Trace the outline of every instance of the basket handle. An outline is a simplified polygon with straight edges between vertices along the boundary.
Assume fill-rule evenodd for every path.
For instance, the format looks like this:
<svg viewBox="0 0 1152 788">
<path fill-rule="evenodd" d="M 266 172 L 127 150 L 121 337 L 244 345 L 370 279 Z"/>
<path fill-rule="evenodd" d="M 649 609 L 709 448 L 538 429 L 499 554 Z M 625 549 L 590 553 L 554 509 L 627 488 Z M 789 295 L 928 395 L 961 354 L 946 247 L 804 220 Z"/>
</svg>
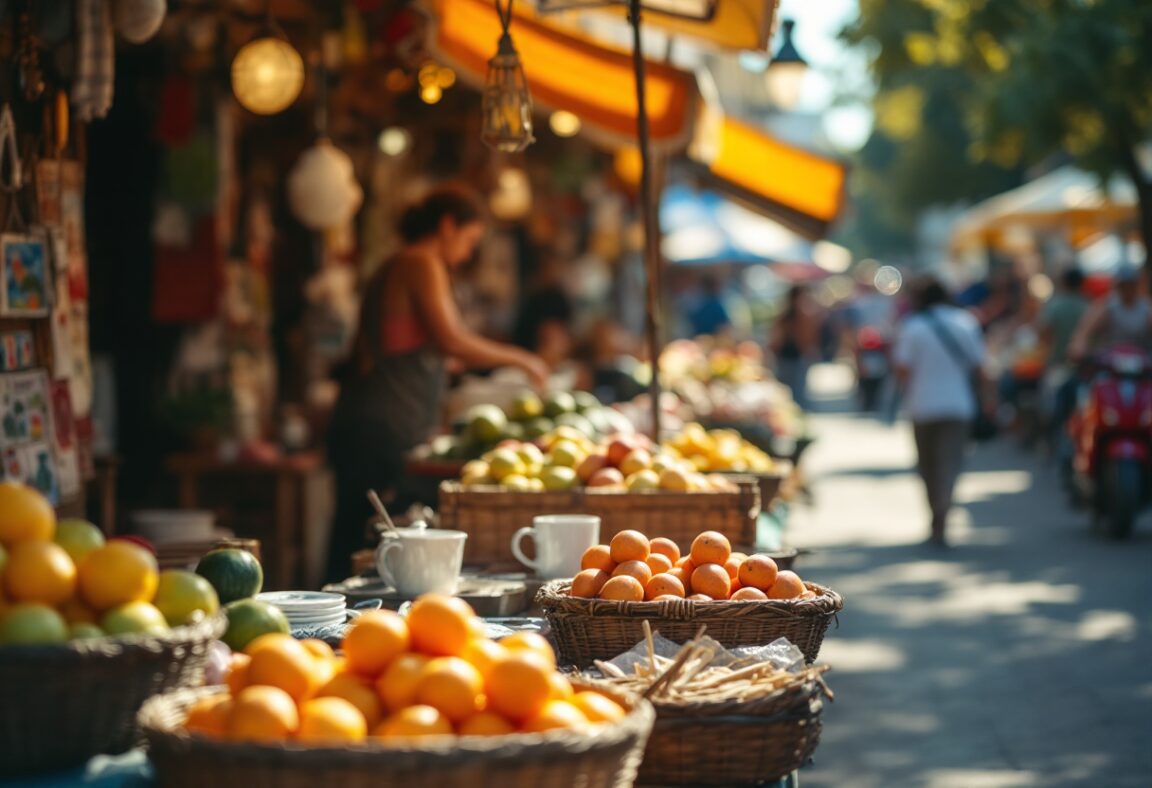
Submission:
<svg viewBox="0 0 1152 788">
<path fill-rule="evenodd" d="M 535 536 L 534 528 L 530 526 L 524 526 L 516 531 L 511 540 L 511 549 L 516 559 L 526 566 L 534 570 L 538 570 L 538 562 L 527 557 L 523 552 L 521 548 L 521 543 L 524 536 L 529 535 Z"/>
</svg>

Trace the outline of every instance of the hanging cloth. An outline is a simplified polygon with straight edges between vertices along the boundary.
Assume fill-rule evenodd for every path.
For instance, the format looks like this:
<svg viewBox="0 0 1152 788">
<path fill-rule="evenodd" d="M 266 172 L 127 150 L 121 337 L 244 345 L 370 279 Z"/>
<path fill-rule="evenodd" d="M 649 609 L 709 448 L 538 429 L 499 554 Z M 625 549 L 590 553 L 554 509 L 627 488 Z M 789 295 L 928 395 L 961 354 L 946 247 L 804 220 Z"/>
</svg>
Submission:
<svg viewBox="0 0 1152 788">
<path fill-rule="evenodd" d="M 81 122 L 86 122 L 106 116 L 112 104 L 114 87 L 114 65 L 115 41 L 108 0 L 77 0 L 77 25 L 78 45 L 75 81 L 73 87 L 72 98 L 76 119 Z"/>
</svg>

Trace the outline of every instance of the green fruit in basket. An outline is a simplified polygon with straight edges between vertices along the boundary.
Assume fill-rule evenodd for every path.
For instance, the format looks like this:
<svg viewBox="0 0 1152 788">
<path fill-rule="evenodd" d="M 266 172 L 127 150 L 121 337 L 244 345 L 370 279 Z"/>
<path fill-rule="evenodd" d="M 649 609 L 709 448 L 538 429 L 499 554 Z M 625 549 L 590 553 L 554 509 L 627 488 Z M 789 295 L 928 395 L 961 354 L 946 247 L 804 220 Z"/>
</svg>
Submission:
<svg viewBox="0 0 1152 788">
<path fill-rule="evenodd" d="M 629 492 L 639 492 L 659 489 L 660 485 L 660 477 L 653 470 L 641 470 L 627 477 L 625 483 Z"/>
<path fill-rule="evenodd" d="M 509 408 L 508 415 L 513 421 L 523 422 L 540 417 L 544 410 L 544 403 L 535 393 L 525 392 L 517 396 Z"/>
<path fill-rule="evenodd" d="M 149 602 L 134 601 L 113 608 L 104 615 L 100 622 L 101 628 L 110 635 L 149 634 L 163 634 L 169 631 L 169 627 L 162 613 Z"/>
<path fill-rule="evenodd" d="M 522 443 L 515 451 L 527 467 L 542 467 L 545 461 L 544 453 L 536 446 L 530 443 Z"/>
<path fill-rule="evenodd" d="M 500 440 L 507 426 L 507 418 L 502 410 L 495 405 L 487 404 L 475 406 L 469 410 L 466 417 L 468 422 L 468 433 L 475 440 L 482 443 L 490 443 Z"/>
<path fill-rule="evenodd" d="M 203 617 L 215 614 L 219 609 L 219 601 L 216 591 L 208 580 L 195 573 L 182 570 L 164 570 L 160 575 L 154 603 L 163 615 L 169 625 L 174 627 L 190 624 Z"/>
<path fill-rule="evenodd" d="M 58 522 L 53 541 L 64 549 L 76 564 L 80 563 L 81 559 L 89 553 L 105 544 L 105 537 L 98 527 L 88 521 L 77 519 L 63 519 Z"/>
<path fill-rule="evenodd" d="M 34 603 L 15 604 L 5 609 L 0 620 L 0 644 L 20 644 L 24 645 L 62 643 L 68 639 L 68 627 L 62 616 L 54 609 L 46 605 Z"/>
<path fill-rule="evenodd" d="M 228 604 L 224 608 L 228 621 L 228 626 L 221 640 L 234 652 L 242 651 L 252 641 L 262 635 L 272 633 L 289 633 L 289 624 L 287 618 L 279 608 L 255 599 L 243 599 Z"/>
<path fill-rule="evenodd" d="M 547 396 L 544 401 L 544 414 L 548 417 L 554 419 L 562 414 L 575 412 L 577 406 L 574 397 L 569 392 L 555 392 Z"/>
<path fill-rule="evenodd" d="M 554 422 L 546 418 L 535 418 L 525 424 L 525 440 L 535 440 L 544 436 L 551 432 L 555 426 Z"/>
<path fill-rule="evenodd" d="M 576 407 L 577 412 L 584 414 L 602 407 L 602 404 L 591 392 L 579 391 L 573 393 L 573 397 Z"/>
<path fill-rule="evenodd" d="M 586 455 L 575 443 L 565 440 L 561 440 L 553 445 L 550 454 L 551 465 L 556 466 L 560 466 L 574 469 L 582 463 Z"/>
<path fill-rule="evenodd" d="M 208 552 L 202 557 L 196 568 L 196 573 L 208 580 L 215 590 L 220 604 L 227 604 L 236 600 L 252 597 L 261 591 L 263 580 L 263 572 L 259 561 L 249 552 L 234 548 L 222 548 Z"/>
<path fill-rule="evenodd" d="M 596 429 L 589 419 L 581 415 L 574 413 L 568 413 L 560 415 L 556 420 L 557 426 L 566 426 L 574 429 L 586 437 L 594 437 L 597 433 Z"/>
<path fill-rule="evenodd" d="M 578 478 L 575 470 L 570 467 L 558 466 L 551 466 L 543 470 L 540 476 L 542 482 L 545 489 L 551 491 L 561 491 L 570 489 L 578 484 Z"/>
<path fill-rule="evenodd" d="M 502 437 L 506 440 L 514 440 L 519 441 L 524 439 L 526 435 L 524 425 L 514 422 L 509 422 L 505 428 Z"/>
<path fill-rule="evenodd" d="M 89 622 L 77 622 L 70 625 L 68 633 L 69 640 L 75 640 L 101 638 L 105 637 L 106 633 L 97 625 Z"/>
<path fill-rule="evenodd" d="M 525 464 L 515 450 L 509 449 L 500 449 L 493 451 L 488 461 L 490 474 L 494 479 L 503 483 L 507 477 L 515 475 L 523 476 L 526 471 Z"/>
<path fill-rule="evenodd" d="M 531 480 L 521 474 L 512 474 L 504 478 L 500 483 L 502 486 L 511 491 L 524 492 L 532 491 L 533 485 Z"/>
</svg>

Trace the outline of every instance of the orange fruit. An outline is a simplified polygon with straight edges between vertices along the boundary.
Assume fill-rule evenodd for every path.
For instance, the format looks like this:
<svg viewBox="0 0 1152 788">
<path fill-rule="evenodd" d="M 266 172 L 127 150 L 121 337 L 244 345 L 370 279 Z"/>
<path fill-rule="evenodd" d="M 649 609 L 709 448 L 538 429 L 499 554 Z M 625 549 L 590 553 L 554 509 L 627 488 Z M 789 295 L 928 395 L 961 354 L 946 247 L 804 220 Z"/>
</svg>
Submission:
<svg viewBox="0 0 1152 788">
<path fill-rule="evenodd" d="M 692 544 L 690 554 L 693 563 L 698 566 L 709 563 L 723 565 L 727 560 L 732 552 L 730 542 L 724 535 L 714 531 L 705 531 L 696 537 Z"/>
<path fill-rule="evenodd" d="M 582 691 L 575 694 L 570 702 L 583 713 L 587 720 L 594 723 L 603 722 L 609 722 L 621 719 L 627 714 L 626 710 L 613 700 L 597 692 L 591 691 Z"/>
<path fill-rule="evenodd" d="M 221 737 L 226 735 L 233 706 L 232 698 L 226 694 L 216 694 L 198 701 L 189 708 L 184 727 L 190 733 Z"/>
<path fill-rule="evenodd" d="M 743 586 L 755 588 L 767 592 L 775 583 L 778 573 L 778 566 L 771 557 L 760 554 L 751 556 L 742 563 L 739 572 L 739 578 Z"/>
<path fill-rule="evenodd" d="M 706 563 L 697 567 L 692 575 L 691 584 L 694 591 L 716 599 L 727 599 L 730 594 L 730 579 L 727 572 L 722 565 L 713 563 Z"/>
<path fill-rule="evenodd" d="M 426 655 L 411 653 L 406 653 L 396 658 L 375 682 L 376 691 L 387 711 L 396 712 L 414 702 L 416 684 L 424 667 L 431 660 Z"/>
<path fill-rule="evenodd" d="M 547 639 L 535 632 L 519 631 L 505 637 L 499 641 L 499 645 L 513 653 L 526 651 L 536 653 L 543 657 L 549 664 L 555 667 L 556 659 L 554 650 Z"/>
<path fill-rule="evenodd" d="M 356 706 L 348 701 L 338 697 L 317 697 L 300 704 L 299 713 L 300 721 L 297 740 L 306 743 L 343 742 L 362 742 L 367 736 L 367 726 L 365 718 Z"/>
<path fill-rule="evenodd" d="M 261 685 L 274 686 L 283 690 L 298 703 L 313 695 L 325 678 L 319 674 L 316 658 L 299 642 L 289 635 L 273 633 L 259 637 L 250 652 L 251 659 L 247 672 L 248 686 Z"/>
<path fill-rule="evenodd" d="M 714 598 L 702 593 L 695 593 L 685 597 L 689 600 L 700 602 L 704 602 L 715 601 Z"/>
<path fill-rule="evenodd" d="M 642 601 L 644 597 L 644 586 L 636 578 L 626 575 L 611 578 L 605 584 L 600 593 L 600 599 L 620 601 Z"/>
<path fill-rule="evenodd" d="M 612 559 L 610 548 L 606 545 L 594 545 L 586 550 L 582 556 L 581 565 L 581 570 L 594 569 L 598 569 L 609 574 L 615 569 L 616 562 Z"/>
<path fill-rule="evenodd" d="M 372 731 L 373 736 L 389 739 L 449 735 L 454 733 L 451 723 L 436 709 L 430 706 L 414 705 L 402 709 L 391 715 Z"/>
<path fill-rule="evenodd" d="M 674 563 L 674 568 L 680 568 L 685 570 L 690 575 L 696 569 L 697 564 L 691 560 L 690 556 L 685 556 Z"/>
<path fill-rule="evenodd" d="M 460 656 L 473 636 L 473 621 L 476 615 L 467 603 L 458 598 L 436 594 L 427 594 L 417 599 L 412 606 L 407 619 L 413 649 L 431 656 Z"/>
<path fill-rule="evenodd" d="M 733 552 L 723 564 L 729 575 L 730 579 L 734 580 L 738 579 L 739 569 L 744 560 L 748 558 L 746 554 L 738 552 Z"/>
<path fill-rule="evenodd" d="M 151 601 L 158 587 L 159 573 L 156 558 L 144 548 L 125 540 L 113 540 L 87 554 L 77 569 L 78 584 L 81 596 L 88 605 L 97 610 L 102 611 L 134 601 Z"/>
<path fill-rule="evenodd" d="M 299 728 L 299 715 L 297 707 L 291 696 L 277 687 L 260 685 L 246 687 L 233 700 L 233 708 L 228 720 L 227 733 L 232 740 L 270 743 L 280 743 L 292 736 Z"/>
<path fill-rule="evenodd" d="M 683 585 L 678 578 L 670 574 L 658 574 L 653 577 L 651 581 L 647 584 L 645 591 L 645 598 L 651 600 L 661 596 L 671 596 L 682 598 L 685 596 L 685 590 Z"/>
<path fill-rule="evenodd" d="M 9 548 L 20 542 L 29 541 L 47 542 L 53 539 L 56 527 L 55 511 L 47 499 L 37 490 L 27 485 L 11 481 L 0 482 L 0 543 Z"/>
<path fill-rule="evenodd" d="M 768 599 L 767 594 L 757 588 L 749 586 L 741 588 L 732 593 L 730 599 L 734 601 L 764 601 Z"/>
<path fill-rule="evenodd" d="M 582 711 L 570 702 L 561 700 L 550 700 L 535 714 L 525 720 L 520 729 L 525 732 L 543 732 L 556 729 L 571 729 L 587 725 L 589 721 Z"/>
<path fill-rule="evenodd" d="M 331 660 L 335 660 L 335 652 L 329 644 L 322 640 L 315 638 L 309 638 L 300 641 L 302 645 L 316 659 Z"/>
<path fill-rule="evenodd" d="M 769 599 L 785 599 L 798 598 L 807 591 L 800 577 L 793 572 L 788 570 L 778 571 L 777 578 L 767 593 Z"/>
<path fill-rule="evenodd" d="M 642 585 L 646 585 L 651 579 L 653 575 L 653 571 L 645 561 L 631 560 L 619 564 L 613 573 L 613 577 L 626 576 L 632 577 L 639 581 Z"/>
<path fill-rule="evenodd" d="M 470 663 L 480 672 L 481 676 L 486 677 L 490 671 L 493 664 L 509 652 L 500 644 L 486 638 L 478 638 L 472 640 L 466 648 L 461 658 Z"/>
<path fill-rule="evenodd" d="M 673 568 L 673 564 L 670 558 L 664 555 L 657 553 L 651 553 L 646 561 L 653 575 L 660 574 L 668 571 Z"/>
<path fill-rule="evenodd" d="M 681 553 L 677 544 L 673 541 L 664 537 L 658 537 L 650 541 L 650 553 L 663 555 L 668 558 L 673 565 L 680 559 Z"/>
<path fill-rule="evenodd" d="M 638 561 L 645 561 L 650 553 L 650 544 L 647 538 L 640 532 L 633 530 L 625 530 L 616 534 L 612 539 L 610 545 L 610 551 L 611 559 L 617 563 L 633 560 Z"/>
<path fill-rule="evenodd" d="M 96 623 L 98 618 L 96 612 L 89 608 L 79 599 L 74 597 L 58 607 L 60 612 L 68 623 Z"/>
<path fill-rule="evenodd" d="M 595 598 L 609 578 L 609 573 L 599 569 L 583 569 L 573 579 L 570 591 L 570 596 L 585 598 Z"/>
<path fill-rule="evenodd" d="M 493 666 L 486 682 L 488 709 L 512 720 L 524 720 L 539 712 L 551 697 L 554 689 L 551 677 L 554 671 L 553 666 L 538 654 L 530 652 L 519 652 L 508 655 Z"/>
<path fill-rule="evenodd" d="M 225 682 L 233 696 L 238 695 L 241 690 L 248 686 L 248 671 L 251 660 L 251 657 L 243 653 L 232 653 L 230 661 L 229 670 Z"/>
<path fill-rule="evenodd" d="M 568 700 L 572 698 L 574 694 L 574 690 L 571 683 L 567 677 L 557 672 L 553 672 L 550 677 L 552 685 L 552 692 L 551 697 L 556 700 Z"/>
<path fill-rule="evenodd" d="M 361 615 L 346 633 L 343 643 L 343 651 L 350 670 L 374 678 L 385 670 L 391 661 L 409 649 L 411 641 L 409 626 L 399 614 L 389 610 L 375 610 Z"/>
<path fill-rule="evenodd" d="M 485 711 L 479 712 L 463 722 L 458 729 L 459 736 L 494 736 L 511 734 L 516 732 L 516 727 L 501 716 L 492 712 Z"/>
<path fill-rule="evenodd" d="M 14 602 L 35 602 L 53 606 L 62 604 L 73 596 L 76 586 L 76 568 L 67 552 L 60 546 L 52 542 L 42 541 L 25 541 L 14 544 L 9 551 L 5 571 L 3 576 L 6 596 Z"/>
<path fill-rule="evenodd" d="M 691 592 L 691 572 L 682 567 L 675 567 L 668 572 L 664 573 L 679 580 L 686 594 Z"/>
<path fill-rule="evenodd" d="M 317 691 L 316 698 L 330 697 L 343 699 L 354 706 L 361 714 L 369 728 L 375 727 L 383 717 L 382 703 L 370 680 L 356 674 L 344 672 L 336 674 Z"/>
<path fill-rule="evenodd" d="M 454 724 L 461 722 L 478 711 L 478 700 L 483 692 L 484 680 L 479 671 L 469 663 L 458 657 L 439 657 L 427 662 L 420 674 L 415 685 L 415 700 L 417 704 L 432 706 Z"/>
</svg>

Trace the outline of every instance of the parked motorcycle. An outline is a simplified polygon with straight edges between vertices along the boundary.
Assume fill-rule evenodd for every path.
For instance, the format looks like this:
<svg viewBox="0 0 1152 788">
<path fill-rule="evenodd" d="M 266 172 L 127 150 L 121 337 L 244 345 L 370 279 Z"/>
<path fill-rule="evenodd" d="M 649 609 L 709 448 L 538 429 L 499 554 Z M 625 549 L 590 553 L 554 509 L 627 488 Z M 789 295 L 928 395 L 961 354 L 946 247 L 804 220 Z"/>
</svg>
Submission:
<svg viewBox="0 0 1152 788">
<path fill-rule="evenodd" d="M 888 379 L 891 373 L 891 361 L 889 344 L 879 330 L 866 326 L 857 332 L 856 352 L 857 388 L 860 406 L 866 413 L 879 409 Z"/>
<path fill-rule="evenodd" d="M 1102 353 L 1086 364 L 1087 384 L 1082 387 L 1077 408 L 1068 424 L 1069 435 L 1074 445 L 1073 482 L 1077 495 L 1090 504 L 1095 523 L 1104 525 L 1113 538 L 1126 538 L 1131 532 L 1140 509 L 1152 502 L 1152 357 L 1137 348 L 1121 346 Z"/>
</svg>

